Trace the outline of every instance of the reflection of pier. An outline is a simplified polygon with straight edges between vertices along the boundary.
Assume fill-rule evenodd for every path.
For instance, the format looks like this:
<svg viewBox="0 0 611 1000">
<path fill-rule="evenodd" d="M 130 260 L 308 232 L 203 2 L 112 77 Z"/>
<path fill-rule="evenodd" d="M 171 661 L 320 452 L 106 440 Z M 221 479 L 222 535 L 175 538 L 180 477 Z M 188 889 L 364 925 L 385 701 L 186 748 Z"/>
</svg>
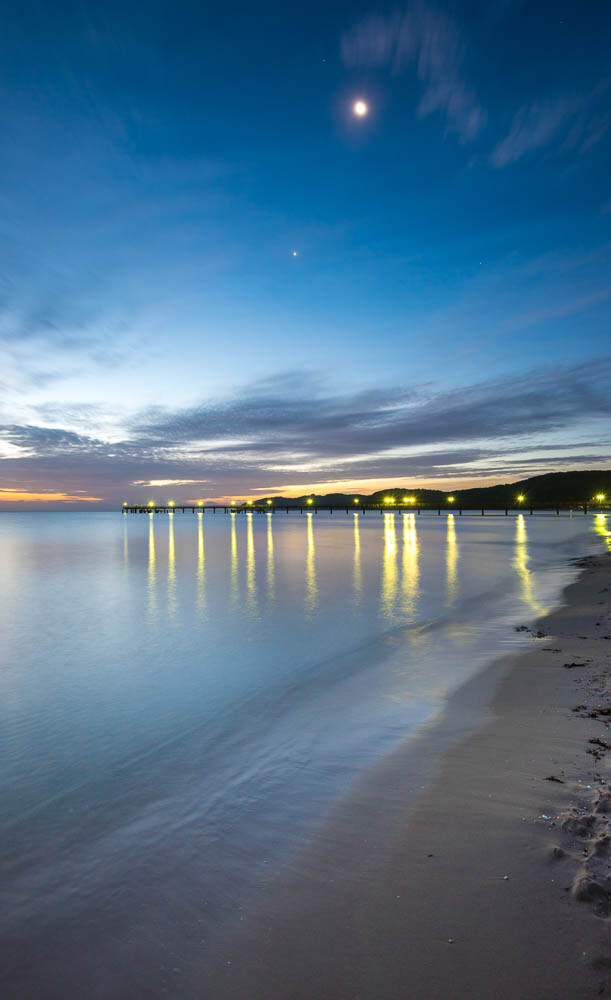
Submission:
<svg viewBox="0 0 611 1000">
<path fill-rule="evenodd" d="M 390 513 L 440 516 L 452 514 L 460 516 L 520 516 L 524 515 L 563 516 L 571 517 L 575 514 L 598 514 L 599 510 L 588 506 L 576 507 L 565 505 L 497 507 L 491 506 L 476 509 L 459 507 L 448 505 L 441 507 L 422 504 L 404 504 L 398 503 L 390 505 L 380 504 L 330 505 L 318 503 L 309 505 L 289 505 L 278 503 L 262 504 L 248 502 L 239 505 L 201 504 L 157 504 L 149 503 L 142 505 L 123 504 L 122 512 L 126 514 L 166 514 L 191 512 L 197 514 L 221 512 L 227 514 L 254 514 L 297 513 L 302 514 L 333 513 L 358 514 L 374 513 L 382 515 Z"/>
</svg>

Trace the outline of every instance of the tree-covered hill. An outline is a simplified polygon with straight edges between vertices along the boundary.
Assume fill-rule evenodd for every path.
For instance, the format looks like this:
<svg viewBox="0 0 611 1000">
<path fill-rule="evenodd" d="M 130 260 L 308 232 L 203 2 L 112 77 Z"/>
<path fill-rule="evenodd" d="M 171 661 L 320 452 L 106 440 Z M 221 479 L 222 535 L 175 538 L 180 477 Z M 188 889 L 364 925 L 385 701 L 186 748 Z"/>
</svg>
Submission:
<svg viewBox="0 0 611 1000">
<path fill-rule="evenodd" d="M 305 506 L 310 498 L 315 503 L 334 506 L 353 505 L 355 500 L 367 504 L 384 503 L 385 498 L 393 498 L 395 502 L 407 502 L 407 498 L 413 497 L 418 504 L 447 506 L 449 494 L 454 497 L 454 506 L 467 508 L 515 506 L 518 495 L 524 497 L 523 505 L 543 506 L 591 504 L 597 495 L 603 494 L 611 502 L 611 470 L 549 473 L 507 484 L 461 490 L 456 488 L 452 493 L 431 489 L 412 489 L 392 486 L 369 494 L 332 493 L 328 494 L 307 494 L 299 498 L 265 497 L 256 502 L 266 504 L 268 499 L 284 506 Z"/>
</svg>

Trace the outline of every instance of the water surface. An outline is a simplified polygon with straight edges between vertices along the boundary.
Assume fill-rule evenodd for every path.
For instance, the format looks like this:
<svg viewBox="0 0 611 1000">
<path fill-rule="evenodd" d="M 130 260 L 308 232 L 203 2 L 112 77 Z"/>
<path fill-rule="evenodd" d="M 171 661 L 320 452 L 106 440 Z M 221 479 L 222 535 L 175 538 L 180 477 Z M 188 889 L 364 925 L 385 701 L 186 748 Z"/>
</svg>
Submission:
<svg viewBox="0 0 611 1000">
<path fill-rule="evenodd" d="M 4 962 L 4 992 L 64 997 L 86 989 L 95 996 L 179 994 L 172 978 L 183 963 L 205 962 L 206 938 L 226 915 L 247 904 L 282 863 L 294 862 L 309 832 L 363 769 L 436 718 L 453 692 L 494 657 L 529 640 L 514 625 L 531 622 L 553 605 L 573 573 L 568 559 L 600 546 L 606 518 L 486 517 L 351 514 L 197 515 L 69 514 L 6 514 L 0 520 L 1 647 L 2 860 L 5 906 L 1 923 L 9 960 Z"/>
</svg>

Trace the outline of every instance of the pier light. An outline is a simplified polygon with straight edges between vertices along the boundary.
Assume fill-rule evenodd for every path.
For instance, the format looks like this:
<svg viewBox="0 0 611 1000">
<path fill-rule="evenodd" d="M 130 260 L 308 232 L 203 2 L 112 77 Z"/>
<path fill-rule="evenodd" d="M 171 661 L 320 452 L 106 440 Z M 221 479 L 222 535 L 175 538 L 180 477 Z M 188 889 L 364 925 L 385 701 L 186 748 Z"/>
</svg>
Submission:
<svg viewBox="0 0 611 1000">
<path fill-rule="evenodd" d="M 385 497 L 384 500 L 385 503 L 390 504 L 395 502 L 394 497 Z"/>
<path fill-rule="evenodd" d="M 307 504 L 312 505 L 314 501 L 313 500 L 312 498 L 308 498 L 307 500 Z"/>
<path fill-rule="evenodd" d="M 354 498 L 353 502 L 356 504 L 360 503 L 359 502 L 359 498 Z"/>
<path fill-rule="evenodd" d="M 597 500 L 602 503 L 605 500 L 606 496 L 605 494 L 601 493 L 600 493 L 596 495 L 596 500 Z"/>
<path fill-rule="evenodd" d="M 232 499 L 231 502 L 231 506 L 234 506 L 236 502 L 235 499 Z"/>
<path fill-rule="evenodd" d="M 518 495 L 516 499 L 517 499 L 518 502 L 524 502 L 525 498 L 525 496 L 523 495 Z"/>
<path fill-rule="evenodd" d="M 415 503 L 415 497 L 404 497 L 403 500 L 404 502 L 409 503 Z"/>
<path fill-rule="evenodd" d="M 197 502 L 197 504 L 200 508 L 201 507 L 204 505 L 204 502 L 200 500 L 200 501 Z"/>
<path fill-rule="evenodd" d="M 151 501 L 148 502 L 148 507 L 151 508 L 155 506 L 155 502 L 151 500 Z"/>
<path fill-rule="evenodd" d="M 252 500 L 248 500 L 247 503 L 248 506 L 252 506 L 253 502 Z"/>
<path fill-rule="evenodd" d="M 449 503 L 453 503 L 455 501 L 455 497 L 453 496 L 449 496 L 448 495 L 447 500 Z"/>
<path fill-rule="evenodd" d="M 172 499 L 168 504 L 169 507 L 174 507 L 175 505 L 175 503 Z"/>
<path fill-rule="evenodd" d="M 124 501 L 122 505 L 123 507 L 127 507 L 128 506 L 128 502 L 126 501 Z"/>
<path fill-rule="evenodd" d="M 272 505 L 272 500 L 270 499 L 267 500 L 267 505 Z"/>
</svg>

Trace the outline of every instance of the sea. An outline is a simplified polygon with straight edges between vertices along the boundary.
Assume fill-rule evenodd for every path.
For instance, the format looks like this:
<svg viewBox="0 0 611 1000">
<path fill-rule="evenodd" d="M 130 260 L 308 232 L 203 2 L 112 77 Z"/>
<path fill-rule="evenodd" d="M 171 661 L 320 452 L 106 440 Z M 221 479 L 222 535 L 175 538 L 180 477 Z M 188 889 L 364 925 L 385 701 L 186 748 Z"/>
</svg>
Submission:
<svg viewBox="0 0 611 1000">
<path fill-rule="evenodd" d="M 0 796 L 0 859 L 2 883 L 0 989 L 1 997 L 179 997 L 181 970 L 205 965 L 208 943 L 223 925 L 256 901 L 282 865 L 297 865 L 308 839 L 354 782 L 384 757 L 440 723 L 458 689 L 484 672 L 492 661 L 537 640 L 525 629 L 561 601 L 562 590 L 579 572 L 571 560 L 608 546 L 611 517 L 537 515 L 479 516 L 415 513 L 176 513 L 170 514 L 31 512 L 0 514 Z"/>
</svg>

